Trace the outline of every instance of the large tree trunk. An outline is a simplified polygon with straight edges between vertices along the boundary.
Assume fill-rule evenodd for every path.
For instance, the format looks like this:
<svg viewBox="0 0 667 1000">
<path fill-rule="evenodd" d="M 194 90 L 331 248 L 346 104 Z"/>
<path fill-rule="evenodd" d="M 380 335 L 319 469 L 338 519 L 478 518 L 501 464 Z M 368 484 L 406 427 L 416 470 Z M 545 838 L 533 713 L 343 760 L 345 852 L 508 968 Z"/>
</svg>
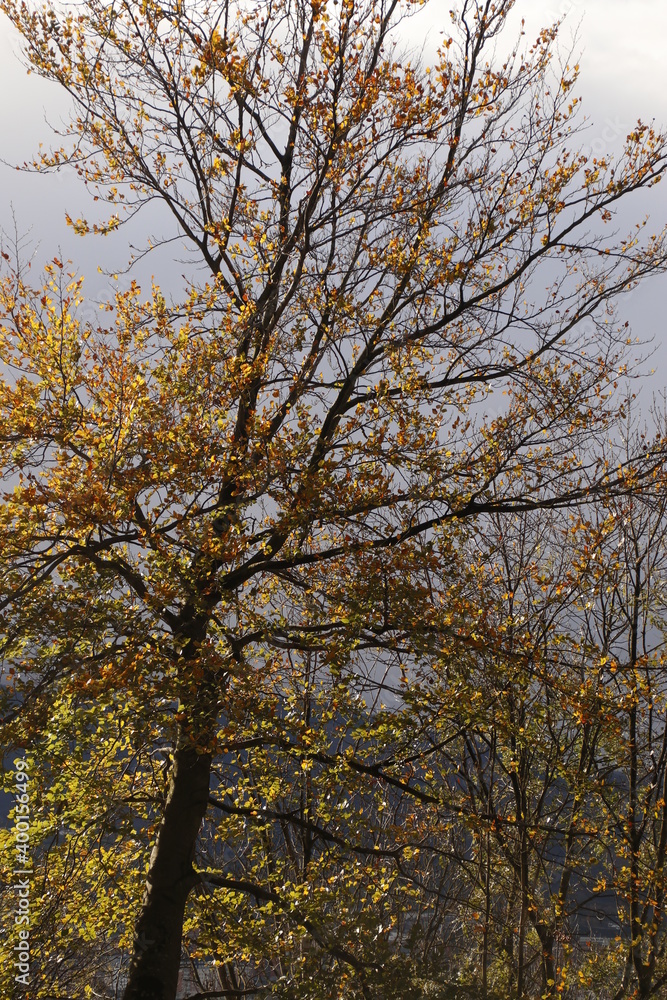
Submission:
<svg viewBox="0 0 667 1000">
<path fill-rule="evenodd" d="M 135 931 L 134 953 L 131 961 L 128 982 L 123 996 L 124 1000 L 174 1000 L 177 988 L 181 954 L 182 928 L 187 897 L 194 885 L 193 860 L 197 836 L 207 807 L 211 761 L 211 754 L 198 753 L 181 731 L 175 752 L 164 813 L 150 861 L 146 889 Z"/>
</svg>

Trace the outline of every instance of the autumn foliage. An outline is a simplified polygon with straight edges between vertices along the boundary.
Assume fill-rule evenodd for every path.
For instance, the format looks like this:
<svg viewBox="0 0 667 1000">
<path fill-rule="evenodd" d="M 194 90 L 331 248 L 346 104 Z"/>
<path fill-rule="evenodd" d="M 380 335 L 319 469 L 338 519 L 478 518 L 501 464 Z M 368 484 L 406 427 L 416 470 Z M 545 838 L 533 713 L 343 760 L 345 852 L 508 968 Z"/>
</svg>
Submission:
<svg viewBox="0 0 667 1000">
<path fill-rule="evenodd" d="M 84 280 L 56 257 L 39 278 L 6 248 L 0 295 L 2 718 L 5 746 L 24 748 L 34 780 L 34 856 L 31 996 L 166 1000 L 183 996 L 377 997 L 656 997 L 666 982 L 667 733 L 662 672 L 664 485 L 662 422 L 640 435 L 631 420 L 625 384 L 634 332 L 614 318 L 618 297 L 665 267 L 665 236 L 635 225 L 624 238 L 612 223 L 619 202 L 659 182 L 667 165 L 667 139 L 639 122 L 619 158 L 589 158 L 580 148 L 576 68 L 559 55 L 557 25 L 510 48 L 502 31 L 513 3 L 465 0 L 447 17 L 435 0 L 243 0 L 39 5 L 0 0 L 34 71 L 66 88 L 74 109 L 55 146 L 32 164 L 44 172 L 72 163 L 97 200 L 92 217 L 66 220 L 82 236 L 115 232 L 150 204 L 164 211 L 165 237 L 147 236 L 134 257 L 186 255 L 186 287 L 131 279 L 96 322 L 83 318 Z M 444 32 L 430 66 L 407 48 L 402 29 L 425 6 Z M 3 996 L 18 995 L 9 961 L 2 969 Z"/>
</svg>

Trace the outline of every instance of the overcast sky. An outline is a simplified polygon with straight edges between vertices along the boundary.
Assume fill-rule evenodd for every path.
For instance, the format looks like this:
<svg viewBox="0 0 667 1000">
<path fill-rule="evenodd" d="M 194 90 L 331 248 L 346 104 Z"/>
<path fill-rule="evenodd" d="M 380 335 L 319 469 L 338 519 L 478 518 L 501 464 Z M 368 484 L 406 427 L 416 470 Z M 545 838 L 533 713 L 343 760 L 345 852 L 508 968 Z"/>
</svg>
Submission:
<svg viewBox="0 0 667 1000">
<path fill-rule="evenodd" d="M 667 33 L 667 3 L 657 0 L 519 0 L 505 36 L 507 44 L 525 17 L 526 39 L 533 39 L 540 27 L 565 14 L 561 45 L 565 50 L 576 34 L 576 50 L 580 57 L 581 75 L 577 93 L 590 120 L 586 141 L 597 153 L 617 150 L 638 118 L 667 126 L 667 61 L 664 56 Z M 29 233 L 33 242 L 39 244 L 42 260 L 60 251 L 86 272 L 89 292 L 102 295 L 108 282 L 85 264 L 92 259 L 117 264 L 123 261 L 122 244 L 105 245 L 75 238 L 65 225 L 64 213 L 84 214 L 88 199 L 71 169 L 48 177 L 21 174 L 0 163 L 0 228 L 12 229 L 12 204 L 20 234 Z M 49 145 L 50 133 L 45 118 L 55 123 L 68 105 L 56 88 L 34 76 L 27 76 L 18 59 L 18 42 L 6 21 L 0 20 L 0 158 L 19 163 L 34 152 L 40 140 Z M 630 298 L 626 313 L 639 337 L 655 337 L 656 390 L 667 385 L 667 338 L 663 332 L 664 302 L 667 291 L 667 278 L 655 280 Z M 409 37 L 416 46 L 424 42 L 427 51 L 436 47 L 441 33 L 434 14 L 443 11 L 442 29 L 448 30 L 448 0 L 430 0 L 422 16 L 411 23 Z M 660 229 L 667 219 L 667 182 L 636 202 L 638 216 L 650 211 L 652 230 Z"/>
</svg>

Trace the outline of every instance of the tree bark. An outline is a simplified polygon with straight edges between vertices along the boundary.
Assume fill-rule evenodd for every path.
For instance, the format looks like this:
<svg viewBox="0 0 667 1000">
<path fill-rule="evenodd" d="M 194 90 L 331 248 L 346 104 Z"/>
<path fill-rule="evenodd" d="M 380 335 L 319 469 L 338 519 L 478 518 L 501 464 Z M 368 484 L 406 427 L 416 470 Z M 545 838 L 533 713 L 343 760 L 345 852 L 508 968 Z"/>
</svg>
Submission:
<svg viewBox="0 0 667 1000">
<path fill-rule="evenodd" d="M 207 807 L 211 762 L 211 754 L 200 753 L 190 744 L 181 729 L 176 747 L 164 813 L 150 860 L 146 888 L 135 930 L 134 950 L 123 1000 L 175 1000 L 181 957 L 182 929 L 187 898 L 195 883 L 193 861 L 197 837 Z"/>
</svg>

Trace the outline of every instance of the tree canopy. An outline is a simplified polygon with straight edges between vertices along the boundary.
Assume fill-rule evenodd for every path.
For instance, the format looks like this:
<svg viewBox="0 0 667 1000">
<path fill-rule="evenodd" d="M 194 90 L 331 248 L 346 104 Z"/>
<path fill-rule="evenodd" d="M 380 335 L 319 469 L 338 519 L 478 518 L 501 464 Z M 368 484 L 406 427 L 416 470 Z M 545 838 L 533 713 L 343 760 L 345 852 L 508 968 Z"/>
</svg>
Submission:
<svg viewBox="0 0 667 1000">
<path fill-rule="evenodd" d="M 133 278 L 94 323 L 83 316 L 84 280 L 56 257 L 40 278 L 5 246 L 0 295 L 1 418 L 0 603 L 3 617 L 1 710 L 5 745 L 24 748 L 31 773 L 35 875 L 32 883 L 31 996 L 172 1000 L 189 976 L 191 996 L 390 997 L 559 997 L 656 995 L 667 980 L 664 951 L 667 737 L 661 668 L 664 426 L 636 433 L 624 387 L 633 332 L 614 318 L 618 297 L 665 267 L 665 237 L 637 224 L 624 237 L 611 225 L 619 203 L 660 181 L 667 165 L 667 138 L 639 121 L 618 159 L 588 157 L 580 148 L 576 66 L 559 57 L 557 24 L 502 54 L 510 0 L 463 0 L 453 9 L 430 67 L 403 42 L 405 20 L 427 4 L 422 0 L 261 0 L 34 3 L 0 0 L 0 7 L 20 33 L 31 69 L 67 90 L 73 109 L 54 149 L 40 151 L 33 166 L 46 172 L 71 162 L 104 211 L 95 217 L 66 219 L 81 236 L 114 232 L 151 204 L 163 210 L 167 236 L 147 235 L 134 258 L 176 245 L 188 271 L 178 292 L 156 274 L 150 287 Z M 612 898 L 618 939 L 582 953 L 577 941 Z M 9 960 L 1 973 L 5 996 L 20 995 Z M 15 945 L 9 892 L 7 949 Z"/>
</svg>

